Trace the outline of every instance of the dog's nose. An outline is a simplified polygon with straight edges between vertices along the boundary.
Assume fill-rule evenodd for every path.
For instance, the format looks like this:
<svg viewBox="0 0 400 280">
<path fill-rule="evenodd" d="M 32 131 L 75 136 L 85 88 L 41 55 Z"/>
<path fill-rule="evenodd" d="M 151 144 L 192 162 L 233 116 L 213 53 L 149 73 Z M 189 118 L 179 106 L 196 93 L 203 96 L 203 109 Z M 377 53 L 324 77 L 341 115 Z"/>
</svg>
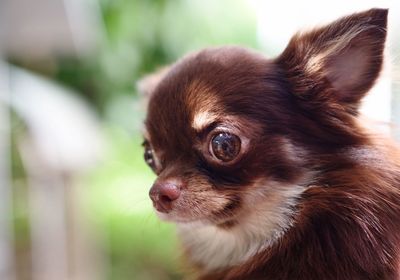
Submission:
<svg viewBox="0 0 400 280">
<path fill-rule="evenodd" d="M 166 213 L 170 212 L 172 209 L 172 202 L 178 199 L 181 193 L 180 187 L 176 184 L 172 183 L 155 183 L 151 188 L 149 194 L 154 206 L 157 210 L 161 212 Z"/>
</svg>

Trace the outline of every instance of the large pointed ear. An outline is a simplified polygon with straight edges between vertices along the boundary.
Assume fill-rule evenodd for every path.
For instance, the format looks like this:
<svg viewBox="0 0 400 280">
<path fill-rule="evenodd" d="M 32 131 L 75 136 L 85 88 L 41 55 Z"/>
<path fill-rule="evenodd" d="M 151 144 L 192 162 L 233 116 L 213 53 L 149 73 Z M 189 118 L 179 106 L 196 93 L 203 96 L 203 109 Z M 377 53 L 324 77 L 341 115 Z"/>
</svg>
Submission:
<svg viewBox="0 0 400 280">
<path fill-rule="evenodd" d="M 276 59 L 283 68 L 292 85 L 294 93 L 304 99 L 318 101 L 327 100 L 335 102 L 354 112 L 358 107 L 360 100 L 372 86 L 376 80 L 382 67 L 388 9 L 372 9 L 367 11 L 351 15 L 340 19 L 326 26 L 304 33 L 296 34 L 291 40 L 284 52 Z"/>
</svg>

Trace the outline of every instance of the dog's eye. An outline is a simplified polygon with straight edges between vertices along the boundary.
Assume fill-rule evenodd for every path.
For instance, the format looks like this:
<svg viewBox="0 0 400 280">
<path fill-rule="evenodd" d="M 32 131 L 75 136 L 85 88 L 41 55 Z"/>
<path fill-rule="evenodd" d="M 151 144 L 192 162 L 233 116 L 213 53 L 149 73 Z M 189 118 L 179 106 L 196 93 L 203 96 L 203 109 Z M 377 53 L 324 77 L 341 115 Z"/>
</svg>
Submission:
<svg viewBox="0 0 400 280">
<path fill-rule="evenodd" d="M 149 145 L 147 144 L 148 145 L 144 145 L 144 159 L 145 161 L 154 172 L 156 168 L 154 154 L 153 156 L 153 151 Z"/>
<path fill-rule="evenodd" d="M 239 137 L 233 134 L 225 132 L 221 132 L 212 137 L 210 145 L 210 151 L 212 155 L 223 162 L 227 162 L 231 161 L 236 158 L 240 151 L 241 142 Z"/>
</svg>

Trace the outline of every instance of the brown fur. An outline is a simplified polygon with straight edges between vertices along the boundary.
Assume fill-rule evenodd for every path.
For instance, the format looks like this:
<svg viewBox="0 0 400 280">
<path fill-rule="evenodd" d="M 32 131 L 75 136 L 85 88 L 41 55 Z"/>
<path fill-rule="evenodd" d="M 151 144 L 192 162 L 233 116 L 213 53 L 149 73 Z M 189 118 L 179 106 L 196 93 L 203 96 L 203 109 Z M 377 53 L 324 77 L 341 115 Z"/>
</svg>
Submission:
<svg viewBox="0 0 400 280">
<path fill-rule="evenodd" d="M 145 123 L 151 146 L 160 163 L 156 171 L 159 175 L 157 184 L 179 180 L 180 197 L 172 205 L 173 210 L 161 217 L 180 223 L 200 221 L 212 225 L 223 233 L 238 232 L 255 211 L 267 211 L 278 218 L 265 223 L 280 234 L 275 235 L 265 234 L 269 245 L 258 249 L 246 259 L 215 267 L 203 260 L 199 261 L 189 243 L 182 242 L 188 258 L 197 269 L 199 279 L 399 279 L 400 249 L 400 170 L 399 153 L 396 147 L 362 127 L 358 113 L 359 102 L 377 79 L 382 65 L 386 28 L 387 10 L 373 9 L 340 19 L 329 25 L 309 32 L 295 35 L 281 56 L 272 60 L 247 50 L 234 47 L 207 49 L 183 58 L 162 75 L 152 89 L 147 118 Z M 230 163 L 217 162 L 208 152 L 213 131 L 221 125 L 242 139 L 242 148 L 237 158 Z M 193 120 L 203 112 L 198 119 L 205 122 L 201 127 L 193 126 Z M 302 191 L 300 196 L 292 195 L 291 188 L 296 188 Z M 284 205 L 283 210 L 268 208 L 278 203 Z M 190 231 L 183 231 L 183 241 Z M 263 217 L 269 215 L 255 212 Z"/>
</svg>

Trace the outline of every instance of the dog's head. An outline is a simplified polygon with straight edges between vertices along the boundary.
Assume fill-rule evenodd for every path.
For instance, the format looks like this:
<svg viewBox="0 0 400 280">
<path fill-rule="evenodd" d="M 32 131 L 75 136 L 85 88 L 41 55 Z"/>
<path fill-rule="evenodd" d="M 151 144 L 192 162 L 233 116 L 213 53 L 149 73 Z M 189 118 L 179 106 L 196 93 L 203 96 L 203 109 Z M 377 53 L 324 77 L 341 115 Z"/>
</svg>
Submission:
<svg viewBox="0 0 400 280">
<path fill-rule="evenodd" d="M 150 191 L 150 196 L 158 213 L 167 220 L 178 222 L 200 221 L 222 227 L 233 227 L 241 218 L 261 208 L 269 213 L 272 220 L 277 216 L 275 223 L 280 224 L 280 215 L 293 206 L 295 201 L 304 189 L 316 179 L 315 174 L 324 168 L 324 156 L 336 153 L 344 148 L 359 144 L 364 139 L 356 121 L 358 106 L 362 98 L 375 82 L 381 68 L 385 37 L 387 10 L 375 9 L 343 18 L 327 26 L 294 36 L 282 54 L 274 59 L 268 59 L 257 53 L 238 47 L 226 47 L 206 49 L 187 56 L 152 80 L 148 113 L 145 123 L 145 160 L 158 176 Z"/>
</svg>

